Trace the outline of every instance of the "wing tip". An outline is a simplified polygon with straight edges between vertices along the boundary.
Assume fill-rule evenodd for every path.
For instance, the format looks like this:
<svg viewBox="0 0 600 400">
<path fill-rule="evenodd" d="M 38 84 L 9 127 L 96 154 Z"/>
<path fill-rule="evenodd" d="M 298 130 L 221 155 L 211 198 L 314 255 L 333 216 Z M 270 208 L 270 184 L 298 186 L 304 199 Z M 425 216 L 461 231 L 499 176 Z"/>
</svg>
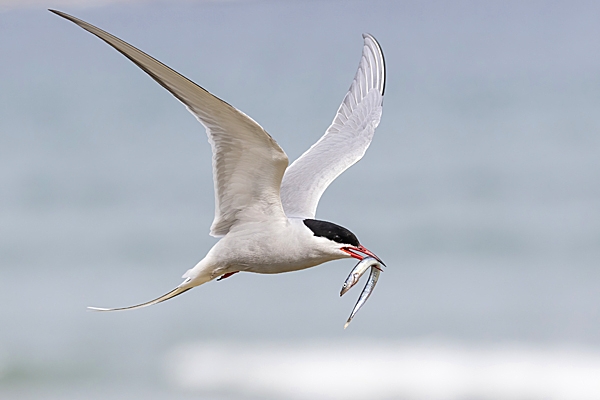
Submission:
<svg viewBox="0 0 600 400">
<path fill-rule="evenodd" d="M 84 27 L 86 26 L 84 25 L 90 25 L 85 22 L 71 15 L 61 11 L 54 9 L 49 9 L 47 10 L 59 16 L 80 26 L 87 30 L 90 30 Z"/>
<path fill-rule="evenodd" d="M 386 68 L 385 57 L 381 46 L 375 37 L 369 33 L 365 32 L 362 35 L 366 45 L 368 41 L 372 42 L 375 48 L 380 56 L 382 61 L 383 83 L 381 91 L 381 95 L 384 96 L 385 92 L 386 84 Z"/>
<path fill-rule="evenodd" d="M 74 17 L 71 16 L 70 15 L 58 10 L 49 8 L 48 11 L 49 11 L 64 18 L 70 19 Z"/>
</svg>

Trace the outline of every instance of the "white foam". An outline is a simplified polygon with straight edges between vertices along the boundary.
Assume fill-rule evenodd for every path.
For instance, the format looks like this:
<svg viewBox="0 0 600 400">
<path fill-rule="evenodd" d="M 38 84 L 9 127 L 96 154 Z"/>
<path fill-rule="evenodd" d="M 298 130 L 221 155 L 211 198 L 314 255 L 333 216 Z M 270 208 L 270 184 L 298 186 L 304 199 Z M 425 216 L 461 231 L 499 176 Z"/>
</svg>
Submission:
<svg viewBox="0 0 600 400">
<path fill-rule="evenodd" d="M 244 396 L 268 396 L 293 399 L 388 399 L 392 398 L 413 399 L 541 399 L 600 400 L 600 351 L 580 348 L 558 347 L 529 347 L 522 345 L 508 345 L 484 347 L 474 347 L 436 343 L 382 343 L 376 340 L 365 340 L 358 342 L 302 344 L 298 345 L 282 344 L 200 343 L 177 347 L 168 357 L 167 372 L 172 382 L 181 389 L 200 392 L 232 393 Z"/>
</svg>

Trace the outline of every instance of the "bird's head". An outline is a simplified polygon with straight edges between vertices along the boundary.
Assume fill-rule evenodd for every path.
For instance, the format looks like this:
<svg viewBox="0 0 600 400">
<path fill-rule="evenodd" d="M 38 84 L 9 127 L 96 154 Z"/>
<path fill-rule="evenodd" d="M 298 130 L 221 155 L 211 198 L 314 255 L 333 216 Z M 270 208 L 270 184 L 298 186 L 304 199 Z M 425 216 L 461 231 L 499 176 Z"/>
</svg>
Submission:
<svg viewBox="0 0 600 400">
<path fill-rule="evenodd" d="M 379 261 L 381 264 L 385 265 L 381 259 L 368 249 L 361 245 L 357 237 L 349 230 L 343 227 L 333 223 L 325 221 L 310 219 L 304 219 L 304 224 L 313 232 L 314 236 L 325 238 L 332 242 L 332 246 L 337 250 L 351 257 L 361 260 L 368 256 L 372 257 Z"/>
</svg>

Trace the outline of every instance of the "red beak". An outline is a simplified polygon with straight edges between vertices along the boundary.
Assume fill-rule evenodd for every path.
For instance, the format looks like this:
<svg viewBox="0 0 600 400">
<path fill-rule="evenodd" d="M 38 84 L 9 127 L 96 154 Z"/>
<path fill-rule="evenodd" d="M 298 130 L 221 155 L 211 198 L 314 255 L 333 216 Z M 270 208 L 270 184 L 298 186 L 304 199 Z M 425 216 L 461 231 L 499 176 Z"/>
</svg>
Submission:
<svg viewBox="0 0 600 400">
<path fill-rule="evenodd" d="M 376 255 L 372 252 L 360 244 L 358 247 L 342 247 L 341 250 L 345 252 L 354 258 L 361 260 L 368 256 L 375 258 L 379 262 L 383 265 L 386 266 L 384 262 Z"/>
</svg>

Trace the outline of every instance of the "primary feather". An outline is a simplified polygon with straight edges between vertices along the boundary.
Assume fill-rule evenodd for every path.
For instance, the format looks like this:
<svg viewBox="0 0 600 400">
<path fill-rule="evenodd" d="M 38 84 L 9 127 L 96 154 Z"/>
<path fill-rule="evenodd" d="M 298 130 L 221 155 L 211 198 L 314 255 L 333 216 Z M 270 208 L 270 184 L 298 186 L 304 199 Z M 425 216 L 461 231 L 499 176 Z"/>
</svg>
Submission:
<svg viewBox="0 0 600 400">
<path fill-rule="evenodd" d="M 259 218 L 285 218 L 280 199 L 280 187 L 283 175 L 288 163 L 287 155 L 270 135 L 254 120 L 193 82 L 142 51 L 114 36 L 86 22 L 62 12 L 54 10 L 49 10 L 67 19 L 100 38 L 128 58 L 184 104 L 188 109 L 205 127 L 213 153 L 213 174 L 215 193 L 215 217 L 211 226 L 211 236 L 225 236 L 234 224 Z"/>
<path fill-rule="evenodd" d="M 385 64 L 382 51 L 376 40 L 370 35 L 364 33 L 364 43 L 362 57 L 354 79 L 332 123 L 323 136 L 287 169 L 283 178 L 281 190 L 281 198 L 284 210 L 288 217 L 315 218 L 317 206 L 320 198 L 330 183 L 348 168 L 361 159 L 371 143 L 374 132 L 380 121 L 385 83 Z"/>
</svg>

